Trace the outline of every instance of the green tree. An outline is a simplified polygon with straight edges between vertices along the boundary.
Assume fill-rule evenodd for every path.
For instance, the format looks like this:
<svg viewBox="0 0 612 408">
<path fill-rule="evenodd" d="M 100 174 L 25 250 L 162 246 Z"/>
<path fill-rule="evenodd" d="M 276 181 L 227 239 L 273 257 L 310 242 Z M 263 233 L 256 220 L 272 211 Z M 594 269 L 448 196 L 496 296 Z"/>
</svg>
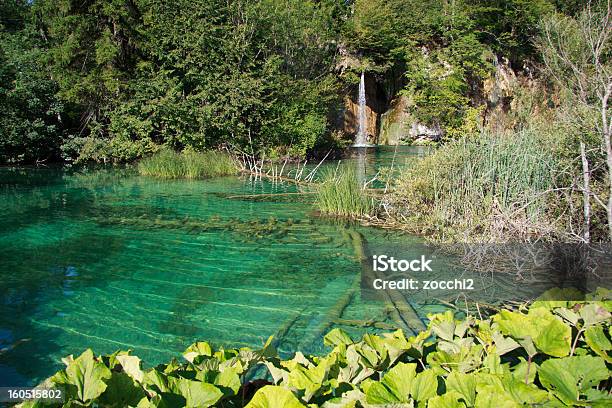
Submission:
<svg viewBox="0 0 612 408">
<path fill-rule="evenodd" d="M 334 26 L 340 12 L 335 1 L 314 2 L 269 0 L 258 2 L 249 0 L 196 2 L 181 0 L 171 3 L 158 0 L 140 0 L 132 2 L 97 0 L 79 4 L 42 1 L 36 8 L 52 44 L 49 54 L 49 60 L 60 86 L 60 95 L 63 100 L 80 106 L 82 135 L 69 143 L 75 150 L 88 153 L 82 158 L 130 160 L 163 144 L 179 149 L 187 147 L 202 149 L 224 145 L 258 154 L 279 146 L 285 151 L 303 155 L 321 142 L 328 130 L 327 116 L 336 100 L 335 80 L 332 72 L 336 33 Z"/>
<path fill-rule="evenodd" d="M 49 78 L 43 63 L 44 45 L 29 20 L 29 8 L 26 2 L 1 2 L 0 39 L 0 112 L 0 163 L 36 162 L 59 159 L 63 125 L 61 115 L 64 106 L 55 96 L 57 85 Z"/>
<path fill-rule="evenodd" d="M 539 21 L 545 16 L 553 12 L 556 8 L 550 0 L 465 0 L 465 9 L 476 23 L 475 30 L 483 42 L 491 46 L 495 53 L 508 58 L 519 70 L 527 60 L 537 58 L 537 52 L 534 41 L 537 37 Z"/>
</svg>

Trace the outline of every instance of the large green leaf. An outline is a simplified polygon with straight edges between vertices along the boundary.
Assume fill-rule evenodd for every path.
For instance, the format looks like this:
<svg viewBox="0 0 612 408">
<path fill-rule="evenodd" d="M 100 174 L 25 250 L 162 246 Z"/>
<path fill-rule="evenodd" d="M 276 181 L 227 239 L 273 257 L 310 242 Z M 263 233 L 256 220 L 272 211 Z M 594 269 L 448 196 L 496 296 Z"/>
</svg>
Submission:
<svg viewBox="0 0 612 408">
<path fill-rule="evenodd" d="M 67 396 L 84 403 L 91 402 L 103 393 L 107 387 L 106 380 L 111 379 L 111 371 L 102 363 L 96 360 L 91 349 L 88 349 L 76 359 L 70 362 L 67 368 L 53 376 L 51 380 L 56 384 L 65 386 Z"/>
<path fill-rule="evenodd" d="M 590 303 L 584 305 L 579 311 L 579 315 L 583 321 L 584 327 L 588 327 L 599 323 L 605 321 L 609 321 L 612 315 L 602 306 L 595 303 Z"/>
<path fill-rule="evenodd" d="M 612 349 L 612 344 L 605 334 L 603 327 L 599 326 L 592 326 L 587 328 L 584 334 L 585 341 L 590 348 L 597 354 L 606 360 L 608 363 L 612 363 L 612 357 L 611 359 L 608 352 Z"/>
<path fill-rule="evenodd" d="M 454 370 L 462 372 L 469 372 L 476 368 L 481 366 L 482 362 L 481 353 L 480 353 L 482 346 L 474 346 L 471 348 L 464 348 L 458 353 L 450 353 L 443 351 L 432 352 L 427 355 L 427 362 L 438 375 L 443 375 L 447 374 L 449 370 Z"/>
<path fill-rule="evenodd" d="M 170 392 L 171 385 L 166 374 L 160 372 L 156 369 L 152 369 L 145 374 L 143 381 L 145 388 L 152 393 L 165 392 Z"/>
<path fill-rule="evenodd" d="M 463 397 L 455 391 L 450 391 L 441 396 L 436 396 L 428 400 L 427 404 L 427 408 L 464 408 L 467 406 L 459 400 Z"/>
<path fill-rule="evenodd" d="M 500 392 L 496 387 L 488 385 L 486 386 L 480 387 L 477 395 L 475 399 L 475 406 L 479 408 L 517 408 L 521 406 L 511 398 L 511 396 L 504 392 Z"/>
<path fill-rule="evenodd" d="M 287 386 L 300 390 L 304 390 L 304 400 L 308 401 L 316 394 L 317 394 L 325 382 L 331 365 L 335 362 L 335 358 L 328 357 L 321 360 L 318 365 L 307 368 L 299 364 L 295 365 L 293 369 L 289 372 L 287 379 Z"/>
<path fill-rule="evenodd" d="M 212 349 L 207 342 L 196 342 L 187 348 L 183 354 L 183 356 L 186 360 L 190 362 L 194 362 L 194 359 L 199 356 L 212 356 Z"/>
<path fill-rule="evenodd" d="M 402 363 L 398 363 L 385 374 L 381 382 L 397 397 L 399 401 L 407 401 L 414 380 L 416 375 L 416 364 L 412 363 Z"/>
<path fill-rule="evenodd" d="M 387 387 L 383 384 L 379 382 L 372 382 L 367 385 L 364 389 L 366 396 L 366 400 L 368 404 L 380 405 L 381 404 L 396 404 L 404 402 Z"/>
<path fill-rule="evenodd" d="M 364 395 L 358 388 L 342 393 L 341 397 L 337 397 L 327 401 L 321 406 L 324 408 L 358 408 L 358 402 L 364 399 Z"/>
<path fill-rule="evenodd" d="M 282 387 L 278 386 L 267 385 L 257 391 L 251 400 L 246 406 L 245 408 L 303 408 L 305 407 L 295 396 L 292 392 Z"/>
<path fill-rule="evenodd" d="M 487 369 L 489 373 L 494 374 L 504 374 L 504 368 L 501 363 L 501 357 L 497 354 L 491 351 L 483 360 L 483 367 Z"/>
<path fill-rule="evenodd" d="M 542 363 L 539 370 L 539 377 L 540 381 L 544 387 L 550 390 L 562 401 L 568 405 L 581 403 L 580 399 L 580 395 L 585 393 L 592 387 L 596 385 L 603 380 L 609 378 L 609 373 L 603 359 L 599 357 L 585 356 L 575 356 L 559 359 L 550 359 Z"/>
<path fill-rule="evenodd" d="M 522 357 L 518 357 L 520 362 L 513 367 L 512 376 L 521 381 L 529 383 L 533 383 L 534 380 L 539 367 L 535 362 L 529 362 Z"/>
<path fill-rule="evenodd" d="M 359 364 L 365 367 L 374 369 L 378 369 L 381 359 L 378 353 L 372 347 L 367 344 L 361 342 L 358 344 L 356 344 L 354 349 L 357 354 L 359 354 Z"/>
<path fill-rule="evenodd" d="M 457 324 L 451 311 L 447 311 L 446 313 L 434 315 L 431 320 L 429 327 L 438 337 L 444 340 L 452 341 L 454 337 Z"/>
<path fill-rule="evenodd" d="M 548 401 L 549 397 L 547 392 L 538 388 L 532 384 L 527 384 L 522 380 L 507 376 L 503 378 L 503 385 L 506 391 L 513 399 L 513 400 L 522 405 L 535 405 L 542 404 Z"/>
<path fill-rule="evenodd" d="M 336 328 L 327 333 L 324 337 L 324 344 L 328 346 L 336 346 L 342 344 L 346 345 L 354 343 L 353 342 L 349 335 L 341 329 Z"/>
<path fill-rule="evenodd" d="M 371 404 L 405 403 L 410 402 L 410 393 L 413 381 L 416 375 L 416 364 L 410 363 L 403 363 L 399 362 L 386 373 L 381 381 L 370 385 L 366 393 L 366 401 Z"/>
<path fill-rule="evenodd" d="M 577 325 L 580 319 L 580 317 L 578 314 L 571 310 L 566 308 L 559 308 L 554 310 L 555 314 L 559 315 L 573 326 Z"/>
<path fill-rule="evenodd" d="M 274 384 L 278 384 L 282 381 L 287 381 L 289 372 L 283 368 L 281 367 L 277 367 L 273 362 L 269 361 L 265 361 L 264 364 L 272 377 Z"/>
<path fill-rule="evenodd" d="M 224 370 L 217 375 L 213 383 L 228 390 L 231 390 L 233 395 L 237 393 L 241 385 L 240 378 L 238 374 L 237 369 L 230 367 Z"/>
<path fill-rule="evenodd" d="M 169 394 L 164 395 L 156 395 L 150 398 L 145 397 L 140 400 L 136 406 L 136 408 L 185 408 L 185 402 L 184 398 Z"/>
<path fill-rule="evenodd" d="M 588 401 L 588 405 L 593 408 L 609 408 L 612 404 L 612 396 L 609 392 L 593 388 L 589 390 L 585 393 Z"/>
<path fill-rule="evenodd" d="M 382 369 L 387 368 L 387 366 L 383 367 L 380 366 L 380 363 L 385 362 L 388 356 L 388 349 L 383 339 L 377 336 L 370 334 L 365 334 L 363 337 L 363 343 L 369 346 L 375 351 L 376 355 L 376 359 L 377 363 L 376 364 L 377 368 Z"/>
<path fill-rule="evenodd" d="M 553 317 L 545 323 L 542 320 L 543 326 L 534 340 L 535 344 L 539 350 L 549 355 L 557 357 L 562 357 L 566 356 L 570 353 L 571 345 L 571 328 L 557 319 Z"/>
<path fill-rule="evenodd" d="M 548 360 L 542 364 L 539 373 L 540 380 L 545 387 L 550 390 L 562 401 L 569 406 L 579 399 L 579 393 L 577 383 L 577 379 L 573 374 L 568 371 L 568 367 L 563 361 L 557 360 Z"/>
<path fill-rule="evenodd" d="M 448 391 L 454 391 L 461 396 L 468 406 L 474 406 L 476 395 L 476 382 L 474 374 L 467 374 L 454 371 L 447 376 L 446 385 Z"/>
<path fill-rule="evenodd" d="M 405 353 L 411 346 L 410 345 L 403 336 L 398 338 L 396 332 L 394 336 L 386 336 L 381 339 L 382 343 L 387 351 L 388 361 L 389 366 L 393 365 L 399 357 Z"/>
<path fill-rule="evenodd" d="M 124 371 L 132 378 L 139 383 L 143 382 L 144 374 L 140 367 L 141 360 L 137 356 L 123 355 L 119 355 L 115 358 L 121 365 Z"/>
<path fill-rule="evenodd" d="M 437 391 L 438 383 L 438 378 L 434 371 L 435 370 L 427 369 L 417 375 L 412 384 L 412 388 L 410 394 L 414 399 L 420 402 L 428 399 L 436 395 Z"/>
<path fill-rule="evenodd" d="M 496 352 L 501 356 L 505 354 L 514 350 L 520 346 L 515 340 L 509 337 L 506 337 L 497 331 L 492 332 L 492 339 L 496 347 Z"/>
<path fill-rule="evenodd" d="M 113 372 L 111 377 L 107 382 L 107 387 L 98 400 L 104 407 L 118 407 L 135 406 L 145 395 L 143 390 L 126 372 Z"/>
<path fill-rule="evenodd" d="M 557 318 L 547 309 L 543 307 L 531 308 L 528 315 L 522 313 L 503 310 L 497 315 L 494 318 L 503 333 L 512 337 L 520 343 L 527 351 L 529 355 L 535 354 L 530 349 L 530 343 L 533 342 L 539 351 L 557 357 L 563 357 L 569 355 L 571 344 L 571 327 L 565 324 Z"/>
<path fill-rule="evenodd" d="M 537 332 L 530 319 L 527 315 L 519 312 L 514 312 L 506 310 L 501 310 L 497 315 L 493 316 L 493 321 L 499 325 L 501 332 L 516 339 L 520 339 L 528 337 L 534 338 L 536 336 Z"/>
<path fill-rule="evenodd" d="M 223 395 L 222 391 L 214 385 L 198 381 L 194 381 L 182 378 L 175 379 L 175 384 L 173 387 L 173 391 L 185 398 L 186 402 L 186 407 L 192 408 L 203 407 L 208 407 L 213 405 L 220 400 Z"/>
</svg>

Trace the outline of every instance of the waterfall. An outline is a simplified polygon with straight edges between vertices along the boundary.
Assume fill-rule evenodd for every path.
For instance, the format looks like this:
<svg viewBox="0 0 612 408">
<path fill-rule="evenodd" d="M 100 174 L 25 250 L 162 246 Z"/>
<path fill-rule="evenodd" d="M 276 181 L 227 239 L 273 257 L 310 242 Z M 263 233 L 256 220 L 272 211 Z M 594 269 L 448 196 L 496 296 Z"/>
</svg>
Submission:
<svg viewBox="0 0 612 408">
<path fill-rule="evenodd" d="M 364 72 L 362 72 L 361 77 L 359 89 L 358 101 L 359 105 L 358 112 L 358 131 L 355 142 L 355 146 L 367 146 L 367 129 L 366 106 L 365 83 Z"/>
</svg>

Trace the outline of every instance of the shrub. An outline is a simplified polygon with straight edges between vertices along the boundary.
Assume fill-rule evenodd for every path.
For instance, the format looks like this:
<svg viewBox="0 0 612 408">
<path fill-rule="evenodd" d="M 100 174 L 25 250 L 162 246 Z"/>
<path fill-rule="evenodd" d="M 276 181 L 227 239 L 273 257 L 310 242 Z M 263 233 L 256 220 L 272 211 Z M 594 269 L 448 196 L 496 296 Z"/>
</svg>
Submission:
<svg viewBox="0 0 612 408">
<path fill-rule="evenodd" d="M 361 186 L 356 172 L 354 168 L 350 166 L 341 166 L 334 170 L 328 168 L 323 170 L 321 182 L 317 187 L 316 202 L 320 211 L 326 214 L 348 217 L 360 217 L 369 214 L 372 209 L 373 205 L 372 199 L 366 195 L 363 185 Z"/>
<path fill-rule="evenodd" d="M 316 357 L 297 353 L 293 359 L 283 361 L 278 358 L 271 337 L 261 349 L 213 349 L 207 342 L 197 342 L 186 349 L 183 355 L 186 362 L 180 363 L 175 359 L 152 369 L 142 369 L 140 359 L 124 351 L 96 358 L 90 349 L 76 359 L 64 358 L 67 368 L 49 378 L 43 386 L 63 388 L 67 400 L 64 406 L 93 406 L 252 407 L 271 408 L 317 406 L 366 407 L 379 406 L 442 407 L 535 406 L 611 406 L 610 373 L 607 366 L 612 348 L 610 340 L 611 304 L 609 290 L 601 289 L 585 301 L 540 300 L 514 311 L 503 310 L 487 319 L 478 320 L 470 316 L 458 321 L 451 311 L 430 316 L 427 330 L 407 339 L 401 330 L 379 336 L 366 334 L 361 341 L 354 341 L 341 329 L 334 329 L 324 337 L 324 343 L 333 349 L 326 355 Z M 256 366 L 267 367 L 267 380 L 253 380 Z M 561 299 L 563 293 L 552 289 L 547 298 Z"/>
<path fill-rule="evenodd" d="M 154 155 L 141 160 L 138 165 L 138 170 L 141 175 L 172 179 L 180 178 L 197 179 L 235 174 L 239 171 L 233 158 L 228 154 L 217 151 L 195 152 L 191 151 L 187 151 L 180 153 L 175 152 L 169 149 L 163 149 Z"/>
</svg>

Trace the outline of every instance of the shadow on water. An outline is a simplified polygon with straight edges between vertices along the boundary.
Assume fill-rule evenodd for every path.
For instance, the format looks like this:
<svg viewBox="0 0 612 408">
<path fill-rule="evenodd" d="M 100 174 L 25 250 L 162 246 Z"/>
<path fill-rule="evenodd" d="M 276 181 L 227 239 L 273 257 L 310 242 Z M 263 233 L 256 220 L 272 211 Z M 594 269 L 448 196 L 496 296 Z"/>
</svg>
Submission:
<svg viewBox="0 0 612 408">
<path fill-rule="evenodd" d="M 46 326 L 38 321 L 44 321 L 50 314 L 60 318 L 67 315 L 69 311 L 60 309 L 41 311 L 43 305 L 72 297 L 85 287 L 107 284 L 107 279 L 99 276 L 87 268 L 123 249 L 124 243 L 121 238 L 90 234 L 67 239 L 55 244 L 32 246 L 18 244 L 9 248 L 5 246 L 0 247 L 0 259 L 2 259 L 2 280 L 0 280 L 0 332 L 5 334 L 0 339 L 0 385 L 27 385 L 34 379 L 40 380 L 42 375 L 49 374 L 49 367 L 59 368 L 59 361 L 50 360 L 50 356 L 62 350 L 66 345 L 54 342 L 58 334 L 62 331 L 61 327 Z M 95 253 L 82 250 L 85 246 L 96 249 Z M 13 367 L 8 372 L 2 366 Z"/>
<path fill-rule="evenodd" d="M 0 385 L 25 385 L 41 378 L 60 366 L 59 359 L 50 357 L 67 354 L 66 344 L 58 343 L 57 338 L 65 329 L 60 322 L 64 319 L 72 319 L 67 300 L 78 301 L 79 293 L 89 287 L 101 288 L 122 277 L 107 273 L 103 263 L 126 250 L 126 240 L 122 235 L 99 228 L 98 220 L 107 219 L 120 213 L 124 216 L 141 216 L 145 214 L 176 216 L 176 211 L 149 204 L 137 203 L 119 206 L 121 195 L 109 200 L 108 194 L 117 194 L 134 196 L 141 193 L 138 183 L 125 183 L 129 171 L 103 170 L 79 172 L 45 168 L 23 169 L 1 168 L 0 173 L 0 208 L 5 215 L 0 221 L 0 300 Z"/>
</svg>

